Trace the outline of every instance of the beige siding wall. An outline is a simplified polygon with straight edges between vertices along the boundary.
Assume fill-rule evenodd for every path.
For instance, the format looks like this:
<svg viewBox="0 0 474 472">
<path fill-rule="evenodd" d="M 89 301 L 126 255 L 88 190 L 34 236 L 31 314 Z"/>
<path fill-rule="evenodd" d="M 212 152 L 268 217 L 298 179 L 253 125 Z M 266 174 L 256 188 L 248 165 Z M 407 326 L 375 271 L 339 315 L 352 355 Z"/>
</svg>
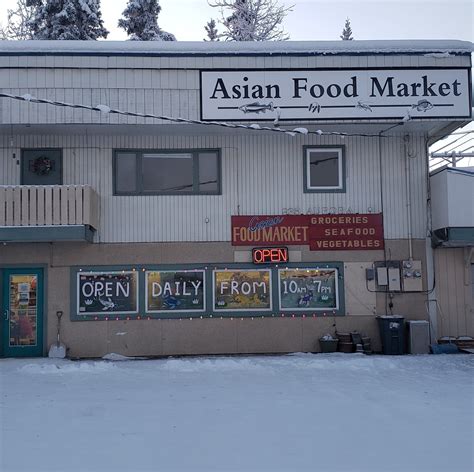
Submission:
<svg viewBox="0 0 474 472">
<path fill-rule="evenodd" d="M 324 213 L 331 209 L 343 212 L 384 212 L 385 238 L 390 239 L 405 239 L 408 235 L 407 191 L 405 175 L 405 161 L 402 135 L 382 139 L 382 169 L 379 161 L 378 138 L 343 138 L 332 136 L 307 136 L 267 135 L 253 132 L 231 135 L 210 135 L 190 136 L 182 135 L 162 136 L 158 127 L 156 135 L 136 136 L 130 127 L 120 135 L 101 136 L 95 135 L 14 135 L 12 148 L 9 135 L 0 136 L 0 185 L 20 184 L 20 167 L 17 162 L 23 148 L 58 147 L 63 149 L 64 184 L 76 184 L 91 185 L 100 196 L 100 229 L 97 242 L 207 241 L 230 241 L 230 216 L 238 214 L 283 214 L 288 208 L 304 213 Z M 220 148 L 222 152 L 222 196 L 169 196 L 123 197 L 113 196 L 112 151 L 119 148 L 144 149 Z M 346 193 L 303 193 L 303 145 L 337 144 L 346 146 Z M 411 220 L 413 237 L 423 239 L 426 235 L 426 178 L 424 137 L 420 136 L 411 141 L 411 149 L 417 156 L 408 162 L 411 193 Z M 382 183 L 378 175 L 381 170 L 383 176 Z M 384 196 L 382 209 L 381 184 Z"/>
<path fill-rule="evenodd" d="M 18 95 L 28 94 L 43 99 L 90 105 L 106 104 L 110 108 L 192 119 L 199 119 L 199 69 L 211 68 L 215 69 L 307 68 L 366 68 L 389 67 L 443 67 L 470 66 L 470 58 L 466 56 L 454 56 L 446 57 L 379 55 L 363 56 L 321 56 L 310 57 L 304 56 L 281 57 L 140 57 L 112 56 L 108 57 L 54 56 L 0 56 L 0 91 Z M 156 120 L 98 113 L 10 100 L 0 100 L 0 123 L 75 123 L 146 124 L 161 123 Z"/>
<path fill-rule="evenodd" d="M 471 265 L 474 261 L 468 259 L 471 257 L 470 248 L 451 248 L 447 249 L 438 249 L 434 250 L 435 264 L 436 290 L 438 305 L 438 336 L 469 336 L 474 337 L 474 294 L 472 286 L 473 282 L 473 273 Z"/>
<path fill-rule="evenodd" d="M 344 288 L 345 316 L 294 317 L 234 318 L 190 319 L 184 316 L 182 320 L 163 319 L 120 321 L 71 321 L 71 290 L 75 290 L 75 279 L 71 280 L 70 267 L 108 266 L 141 268 L 164 264 L 185 264 L 234 263 L 234 248 L 228 243 L 87 244 L 67 242 L 63 243 L 0 244 L 0 267 L 33 266 L 43 265 L 47 274 L 45 305 L 45 350 L 55 341 L 57 324 L 55 313 L 60 309 L 65 315 L 61 322 L 61 338 L 70 349 L 68 356 L 99 357 L 111 352 L 129 356 L 151 355 L 304 352 L 319 350 L 318 337 L 328 333 L 347 333 L 355 330 L 370 337 L 374 351 L 380 351 L 381 347 L 376 314 L 386 314 L 387 294 L 368 292 L 365 280 L 365 268 L 372 266 L 372 261 L 384 259 L 382 251 L 348 251 L 317 253 L 301 247 L 301 268 L 307 263 L 311 266 L 327 261 L 344 261 Z M 409 319 L 426 319 L 426 293 L 397 293 L 392 301 L 394 313 Z M 396 258 L 406 257 L 406 241 L 393 240 L 388 243 L 389 252 Z M 423 261 L 424 268 L 425 241 L 416 241 L 414 245 L 414 257 Z M 126 336 L 118 335 L 125 332 Z"/>
</svg>

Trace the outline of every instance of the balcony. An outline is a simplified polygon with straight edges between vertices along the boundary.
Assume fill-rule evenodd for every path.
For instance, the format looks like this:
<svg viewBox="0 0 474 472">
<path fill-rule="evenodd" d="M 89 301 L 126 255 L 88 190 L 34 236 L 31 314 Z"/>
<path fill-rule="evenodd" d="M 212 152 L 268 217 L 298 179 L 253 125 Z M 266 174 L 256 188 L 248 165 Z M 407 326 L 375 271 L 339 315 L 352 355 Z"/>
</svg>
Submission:
<svg viewBox="0 0 474 472">
<path fill-rule="evenodd" d="M 84 185 L 64 185 L 42 186 L 15 185 L 17 186 L 0 186 L 0 242 L 42 242 L 65 241 L 83 241 L 92 242 L 94 233 L 98 228 L 98 195 L 92 187 Z"/>
</svg>

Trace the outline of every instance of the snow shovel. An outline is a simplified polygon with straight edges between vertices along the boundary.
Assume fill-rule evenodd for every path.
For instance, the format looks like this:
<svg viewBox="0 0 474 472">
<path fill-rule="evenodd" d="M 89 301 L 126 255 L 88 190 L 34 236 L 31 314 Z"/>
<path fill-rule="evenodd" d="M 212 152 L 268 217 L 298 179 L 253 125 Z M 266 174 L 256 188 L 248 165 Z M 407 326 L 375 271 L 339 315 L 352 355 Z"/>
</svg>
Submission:
<svg viewBox="0 0 474 472">
<path fill-rule="evenodd" d="M 48 357 L 53 358 L 65 358 L 66 354 L 66 346 L 62 343 L 60 341 L 60 323 L 63 312 L 59 310 L 56 314 L 58 319 L 57 324 L 57 340 L 55 344 L 52 344 L 49 350 Z"/>
</svg>

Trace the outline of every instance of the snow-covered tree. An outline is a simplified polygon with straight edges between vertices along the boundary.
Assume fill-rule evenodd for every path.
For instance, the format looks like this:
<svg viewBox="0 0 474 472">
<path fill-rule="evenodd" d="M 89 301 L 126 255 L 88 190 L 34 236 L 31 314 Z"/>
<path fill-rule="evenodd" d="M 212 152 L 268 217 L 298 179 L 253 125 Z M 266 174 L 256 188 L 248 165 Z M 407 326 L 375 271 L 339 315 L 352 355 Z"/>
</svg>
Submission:
<svg viewBox="0 0 474 472">
<path fill-rule="evenodd" d="M 126 31 L 131 40 L 154 41 L 177 41 L 174 35 L 163 30 L 159 27 L 157 22 L 159 14 L 161 10 L 158 0 L 128 0 L 127 8 L 122 12 L 123 18 L 119 19 L 118 26 Z"/>
<path fill-rule="evenodd" d="M 218 31 L 216 27 L 216 21 L 213 19 L 211 19 L 204 28 L 205 28 L 207 34 L 207 38 L 204 38 L 204 41 L 211 41 L 211 42 L 215 41 L 219 41 L 219 36 Z"/>
<path fill-rule="evenodd" d="M 29 23 L 33 32 L 33 39 L 42 40 L 96 40 L 102 37 L 106 38 L 109 32 L 104 28 L 100 7 L 100 0 L 26 0 L 26 5 L 35 7 L 36 14 Z"/>
<path fill-rule="evenodd" d="M 341 39 L 344 40 L 351 40 L 355 39 L 352 36 L 352 31 L 349 18 L 346 18 L 344 27 L 341 35 L 340 36 Z"/>
<path fill-rule="evenodd" d="M 7 10 L 7 27 L 0 26 L 0 39 L 17 40 L 27 40 L 33 38 L 33 33 L 29 25 L 29 21 L 35 16 L 35 8 L 27 6 L 26 0 L 18 0 L 16 9 L 11 9 Z"/>
<path fill-rule="evenodd" d="M 217 7 L 221 9 L 222 17 L 220 21 L 226 30 L 220 35 L 227 41 L 258 41 L 281 40 L 289 39 L 288 35 L 284 33 L 281 25 L 285 17 L 292 7 L 285 7 L 278 5 L 277 0 L 209 0 L 209 5 L 213 7 Z"/>
</svg>

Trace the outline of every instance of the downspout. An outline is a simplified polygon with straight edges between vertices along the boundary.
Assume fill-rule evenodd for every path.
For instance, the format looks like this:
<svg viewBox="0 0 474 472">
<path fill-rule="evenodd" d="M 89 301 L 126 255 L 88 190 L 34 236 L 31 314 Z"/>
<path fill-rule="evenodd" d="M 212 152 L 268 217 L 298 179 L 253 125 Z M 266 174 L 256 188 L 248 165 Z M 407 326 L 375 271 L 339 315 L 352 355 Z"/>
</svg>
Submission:
<svg viewBox="0 0 474 472">
<path fill-rule="evenodd" d="M 427 287 L 432 289 L 428 291 L 426 300 L 428 316 L 430 325 L 430 343 L 436 343 L 439 336 L 438 323 L 438 303 L 435 282 L 435 267 L 434 252 L 431 241 L 432 231 L 432 220 L 431 197 L 431 186 L 429 164 L 429 147 L 434 140 L 426 137 L 425 142 L 425 161 L 427 193 L 427 228 L 426 251 L 426 261 Z"/>
<path fill-rule="evenodd" d="M 411 154 L 409 148 L 410 138 L 408 134 L 404 136 L 405 162 L 405 173 L 406 193 L 407 201 L 406 205 L 407 209 L 407 218 L 408 242 L 409 260 L 412 261 L 413 259 L 413 246 L 412 221 L 411 194 L 411 190 L 409 168 L 409 159 L 412 159 L 416 157 L 416 153 Z"/>
</svg>

